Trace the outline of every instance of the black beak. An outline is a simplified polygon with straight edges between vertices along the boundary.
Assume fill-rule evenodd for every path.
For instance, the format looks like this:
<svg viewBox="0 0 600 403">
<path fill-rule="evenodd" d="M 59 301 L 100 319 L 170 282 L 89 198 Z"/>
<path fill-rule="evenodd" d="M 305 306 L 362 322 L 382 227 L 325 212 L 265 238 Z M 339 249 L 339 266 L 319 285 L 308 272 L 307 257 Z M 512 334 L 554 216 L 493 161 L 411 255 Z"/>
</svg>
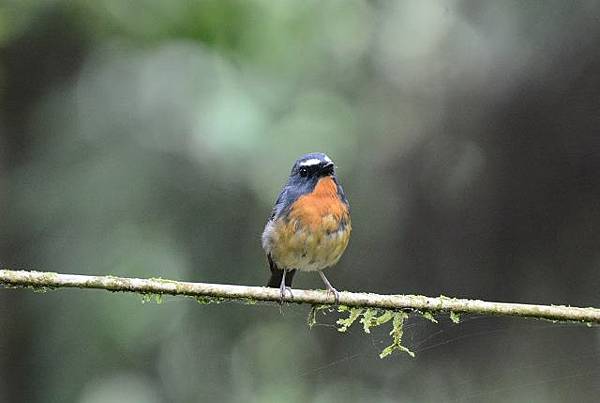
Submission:
<svg viewBox="0 0 600 403">
<path fill-rule="evenodd" d="M 326 175 L 332 175 L 334 172 L 334 166 L 333 162 L 326 162 L 326 163 L 322 165 L 319 171 L 321 175 L 325 176 Z"/>
</svg>

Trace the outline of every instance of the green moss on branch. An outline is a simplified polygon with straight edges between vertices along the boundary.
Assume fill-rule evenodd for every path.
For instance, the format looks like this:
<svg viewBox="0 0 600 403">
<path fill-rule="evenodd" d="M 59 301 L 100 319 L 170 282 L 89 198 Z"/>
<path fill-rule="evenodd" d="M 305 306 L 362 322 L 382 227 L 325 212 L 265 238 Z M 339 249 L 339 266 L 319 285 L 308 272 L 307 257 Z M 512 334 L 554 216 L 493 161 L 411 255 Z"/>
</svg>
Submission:
<svg viewBox="0 0 600 403">
<path fill-rule="evenodd" d="M 568 322 L 581 323 L 590 326 L 600 324 L 600 309 L 592 307 L 585 308 L 557 305 L 545 305 L 506 303 L 453 298 L 442 296 L 434 298 L 417 295 L 383 295 L 367 293 L 341 292 L 339 311 L 348 313 L 348 317 L 338 321 L 341 331 L 345 331 L 359 319 L 364 331 L 368 333 L 372 327 L 392 321 L 392 333 L 393 343 L 381 353 L 384 357 L 395 351 L 403 351 L 411 353 L 401 345 L 402 326 L 408 312 L 419 312 L 425 319 L 435 322 L 434 314 L 447 313 L 453 322 L 458 323 L 462 314 L 493 315 L 543 319 L 555 322 Z M 159 278 L 142 279 L 111 276 L 93 276 L 17 270 L 0 270 L 0 284 L 6 288 L 28 288 L 42 292 L 62 288 L 98 289 L 116 292 L 130 292 L 142 295 L 143 300 L 160 303 L 165 295 L 194 297 L 201 304 L 229 301 L 240 301 L 246 304 L 261 302 L 281 303 L 281 298 L 278 289 L 263 287 L 183 282 Z M 316 324 L 316 315 L 318 311 L 335 306 L 334 297 L 324 291 L 318 290 L 294 290 L 283 301 L 301 304 L 306 303 L 313 306 L 308 323 Z"/>
</svg>

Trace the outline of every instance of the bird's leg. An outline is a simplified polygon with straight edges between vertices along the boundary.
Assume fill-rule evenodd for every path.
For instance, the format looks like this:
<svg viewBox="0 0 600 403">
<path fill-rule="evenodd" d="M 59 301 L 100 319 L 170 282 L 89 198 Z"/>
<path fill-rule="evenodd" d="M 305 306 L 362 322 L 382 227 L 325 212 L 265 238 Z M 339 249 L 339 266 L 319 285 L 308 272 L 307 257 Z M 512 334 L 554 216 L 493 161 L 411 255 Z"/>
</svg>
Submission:
<svg viewBox="0 0 600 403">
<path fill-rule="evenodd" d="M 340 296 L 339 292 L 334 288 L 325 276 L 323 272 L 319 270 L 319 273 L 326 287 L 328 293 L 332 293 L 334 295 L 335 299 L 335 304 L 339 304 L 339 300 Z"/>
<path fill-rule="evenodd" d="M 291 299 L 293 299 L 293 295 L 291 289 L 291 287 L 286 286 L 286 282 L 285 282 L 287 270 L 285 268 L 283 271 L 282 279 L 280 285 L 280 290 L 281 302 L 282 304 L 285 298 L 286 291 L 288 291 Z"/>
</svg>

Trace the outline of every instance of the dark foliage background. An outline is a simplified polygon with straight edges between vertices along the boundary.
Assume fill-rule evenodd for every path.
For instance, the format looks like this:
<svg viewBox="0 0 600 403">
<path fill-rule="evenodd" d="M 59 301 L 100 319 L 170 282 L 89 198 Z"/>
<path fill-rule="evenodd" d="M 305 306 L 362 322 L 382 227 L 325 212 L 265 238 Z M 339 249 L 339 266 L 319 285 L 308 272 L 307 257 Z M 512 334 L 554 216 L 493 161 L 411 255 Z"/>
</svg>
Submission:
<svg viewBox="0 0 600 403">
<path fill-rule="evenodd" d="M 259 240 L 263 224 L 295 157 L 310 151 L 324 151 L 333 157 L 353 208 L 353 238 L 344 259 L 327 276 L 342 290 L 457 296 L 505 301 L 600 306 L 600 2 L 594 1 L 303 1 L 3 1 L 0 5 L 0 262 L 4 267 L 80 273 L 172 278 L 193 281 L 262 285 L 268 276 Z M 168 299 L 162 304 L 143 304 L 137 296 L 71 290 L 38 294 L 17 290 L 0 290 L 0 402 L 177 402 L 223 401 L 228 402 L 466 401 L 533 402 L 595 401 L 600 391 L 600 340 L 597 328 L 512 319 L 465 317 L 458 327 L 442 317 L 436 326 L 415 317 L 407 325 L 405 343 L 418 353 L 414 360 L 402 354 L 381 361 L 377 354 L 389 341 L 385 330 L 366 336 L 358 328 L 343 336 L 332 327 L 336 315 L 322 317 L 323 326 L 307 329 L 307 307 L 244 306 L 235 304 L 202 306 L 191 300 Z M 298 275 L 297 287 L 321 287 L 318 276 Z"/>
</svg>

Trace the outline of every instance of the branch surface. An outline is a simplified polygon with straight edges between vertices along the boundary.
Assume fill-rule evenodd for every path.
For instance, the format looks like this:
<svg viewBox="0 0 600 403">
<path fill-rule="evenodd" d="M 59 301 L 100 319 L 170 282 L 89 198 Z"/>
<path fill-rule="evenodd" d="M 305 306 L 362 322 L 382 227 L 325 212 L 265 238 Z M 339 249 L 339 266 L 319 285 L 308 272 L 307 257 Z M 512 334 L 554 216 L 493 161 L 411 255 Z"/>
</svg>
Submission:
<svg viewBox="0 0 600 403">
<path fill-rule="evenodd" d="M 30 271 L 0 270 L 0 284 L 9 287 L 24 287 L 44 289 L 69 288 L 96 289 L 118 292 L 131 292 L 145 294 L 172 295 L 180 295 L 198 298 L 211 298 L 229 300 L 280 302 L 280 294 L 278 289 L 263 287 L 185 282 L 153 278 L 145 279 L 108 276 L 97 276 Z M 495 302 L 445 297 L 428 297 L 416 295 L 384 295 L 368 293 L 342 291 L 340 295 L 340 305 L 351 307 L 402 310 L 414 310 L 433 313 L 448 312 L 471 314 L 524 317 L 560 321 L 584 322 L 590 324 L 600 324 L 600 309 L 591 307 L 585 308 L 560 305 L 543 305 Z M 315 305 L 335 305 L 334 296 L 322 290 L 307 290 L 293 289 L 293 299 L 286 295 L 285 301 Z"/>
</svg>

